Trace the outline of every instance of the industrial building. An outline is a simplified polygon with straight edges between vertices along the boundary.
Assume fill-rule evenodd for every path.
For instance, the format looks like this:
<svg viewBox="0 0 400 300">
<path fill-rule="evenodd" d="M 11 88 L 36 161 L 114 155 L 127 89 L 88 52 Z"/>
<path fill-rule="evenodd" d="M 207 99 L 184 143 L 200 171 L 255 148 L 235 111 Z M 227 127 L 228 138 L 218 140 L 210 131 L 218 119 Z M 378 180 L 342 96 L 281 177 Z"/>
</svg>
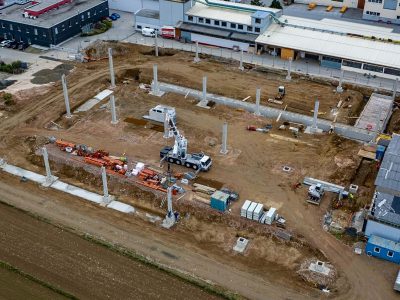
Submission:
<svg viewBox="0 0 400 300">
<path fill-rule="evenodd" d="M 393 134 L 393 136 L 386 151 L 383 159 L 375 182 L 376 190 L 370 207 L 365 230 L 365 235 L 369 237 L 374 235 L 397 242 L 400 242 L 400 135 Z"/>
<path fill-rule="evenodd" d="M 109 15 L 108 0 L 88 0 L 84 1 L 76 0 L 42 0 L 42 1 L 19 4 L 15 3 L 4 7 L 0 9 L 0 35 L 6 39 L 16 40 L 47 47 L 59 44 L 68 39 L 82 32 L 82 28 L 87 25 L 94 23 Z"/>
</svg>

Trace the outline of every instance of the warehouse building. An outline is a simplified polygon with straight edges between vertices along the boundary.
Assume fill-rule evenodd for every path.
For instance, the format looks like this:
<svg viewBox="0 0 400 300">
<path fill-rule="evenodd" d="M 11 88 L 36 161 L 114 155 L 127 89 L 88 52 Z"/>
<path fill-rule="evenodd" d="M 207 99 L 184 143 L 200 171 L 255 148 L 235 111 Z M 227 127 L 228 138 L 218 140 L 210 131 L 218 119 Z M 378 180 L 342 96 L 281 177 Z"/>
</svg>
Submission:
<svg viewBox="0 0 400 300">
<path fill-rule="evenodd" d="M 375 182 L 376 188 L 375 194 L 372 201 L 369 212 L 365 230 L 365 235 L 368 237 L 375 235 L 396 242 L 400 242 L 400 135 L 394 134 L 385 153 Z"/>
<path fill-rule="evenodd" d="M 14 3 L 0 9 L 0 35 L 6 39 L 16 40 L 47 47 L 59 44 L 68 39 L 82 32 L 82 28 L 87 25 L 94 23 L 109 15 L 108 0 L 41 0 L 43 1 L 31 2 L 22 5 Z"/>
</svg>

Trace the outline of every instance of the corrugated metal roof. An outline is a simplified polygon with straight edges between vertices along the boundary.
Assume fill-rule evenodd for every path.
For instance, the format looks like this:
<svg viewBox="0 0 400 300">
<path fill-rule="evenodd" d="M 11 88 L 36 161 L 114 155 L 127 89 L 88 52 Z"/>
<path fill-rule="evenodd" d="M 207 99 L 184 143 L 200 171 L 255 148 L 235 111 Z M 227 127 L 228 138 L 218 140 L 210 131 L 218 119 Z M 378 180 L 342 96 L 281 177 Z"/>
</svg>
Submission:
<svg viewBox="0 0 400 300">
<path fill-rule="evenodd" d="M 374 205 L 373 212 L 373 216 L 377 219 L 389 223 L 396 225 L 400 225 L 400 198 L 386 193 L 376 192 L 375 195 Z"/>
<path fill-rule="evenodd" d="M 393 134 L 392 139 L 389 144 L 386 151 L 378 173 L 375 183 L 378 189 L 383 188 L 392 190 L 395 192 L 400 192 L 400 135 Z"/>
<path fill-rule="evenodd" d="M 400 243 L 397 243 L 393 241 L 380 237 L 375 235 L 371 235 L 369 239 L 368 238 L 368 243 L 390 250 L 397 252 L 400 252 Z"/>
<path fill-rule="evenodd" d="M 259 36 L 256 40 L 257 43 L 279 47 L 295 49 L 296 50 L 336 57 L 351 60 L 365 62 L 378 65 L 387 66 L 400 69 L 400 45 L 396 44 L 346 35 L 336 34 L 314 30 L 287 26 L 282 26 L 278 24 L 271 24 L 264 33 Z M 327 30 L 332 30 L 347 33 L 351 33 L 369 36 L 374 35 L 400 41 L 400 35 L 386 32 L 378 30 L 374 31 L 368 27 L 368 29 L 361 28 L 357 24 L 353 27 L 339 26 L 333 26 L 333 24 L 319 23 L 314 24 L 311 20 L 302 19 L 301 21 L 291 22 L 289 19 L 288 23 L 301 26 L 312 27 Z M 281 17 L 280 20 L 284 21 L 286 17 Z M 339 23 L 339 20 L 335 24 Z"/>
</svg>

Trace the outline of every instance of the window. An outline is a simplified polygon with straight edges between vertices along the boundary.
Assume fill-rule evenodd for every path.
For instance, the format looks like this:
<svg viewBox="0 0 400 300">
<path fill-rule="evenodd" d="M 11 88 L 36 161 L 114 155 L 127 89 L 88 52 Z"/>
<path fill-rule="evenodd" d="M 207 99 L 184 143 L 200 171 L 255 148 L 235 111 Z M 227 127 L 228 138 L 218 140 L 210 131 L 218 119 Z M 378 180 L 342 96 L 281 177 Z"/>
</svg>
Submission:
<svg viewBox="0 0 400 300">
<path fill-rule="evenodd" d="M 198 19 L 198 23 L 204 23 L 204 18 L 199 17 Z"/>
<path fill-rule="evenodd" d="M 248 31 L 252 32 L 253 30 L 252 26 L 247 26 L 247 31 Z"/>
<path fill-rule="evenodd" d="M 368 0 L 368 2 L 375 3 L 382 3 L 382 0 Z"/>
<path fill-rule="evenodd" d="M 239 24 L 238 27 L 239 30 L 243 30 L 243 25 Z"/>
<path fill-rule="evenodd" d="M 90 18 L 90 11 L 87 12 L 88 18 Z"/>
<path fill-rule="evenodd" d="M 361 69 L 362 65 L 362 63 L 361 63 L 347 60 L 343 60 L 342 63 L 343 66 L 347 66 L 349 67 Z"/>
<path fill-rule="evenodd" d="M 322 60 L 334 62 L 338 63 L 342 63 L 342 60 L 337 58 L 327 56 L 323 56 L 322 59 Z"/>
<path fill-rule="evenodd" d="M 380 16 L 380 13 L 379 12 L 367 11 L 366 10 L 366 14 L 374 16 Z"/>
<path fill-rule="evenodd" d="M 2 22 L 1 24 L 1 28 L 5 28 L 4 24 Z"/>
<path fill-rule="evenodd" d="M 388 257 L 393 257 L 394 256 L 394 252 L 392 251 L 388 251 L 387 254 Z"/>
<path fill-rule="evenodd" d="M 261 19 L 259 18 L 255 18 L 255 23 L 257 24 L 261 24 Z"/>
<path fill-rule="evenodd" d="M 221 23 L 222 28 L 223 27 L 227 27 L 227 22 L 223 21 Z"/>
<path fill-rule="evenodd" d="M 383 67 L 378 66 L 369 64 L 364 64 L 363 67 L 364 70 L 367 70 L 380 73 L 383 73 Z"/>
<path fill-rule="evenodd" d="M 58 35 L 58 28 L 56 26 L 54 30 L 56 35 L 57 33 Z"/>
<path fill-rule="evenodd" d="M 29 28 L 27 26 L 26 30 L 26 33 L 29 34 Z"/>
<path fill-rule="evenodd" d="M 256 27 L 255 28 L 255 32 L 260 33 L 260 28 Z"/>
<path fill-rule="evenodd" d="M 205 23 L 208 24 L 212 23 L 211 22 L 211 20 L 209 19 L 205 19 Z"/>
<path fill-rule="evenodd" d="M 38 35 L 38 32 L 36 28 L 34 28 L 34 35 Z"/>
<path fill-rule="evenodd" d="M 231 28 L 235 29 L 236 28 L 236 24 L 235 23 L 231 23 L 230 26 Z"/>
<path fill-rule="evenodd" d="M 396 76 L 400 76 L 400 70 L 396 69 L 389 68 L 385 68 L 384 71 L 385 74 L 395 75 Z"/>
<path fill-rule="evenodd" d="M 400 16 L 395 17 L 398 19 L 400 19 Z"/>
<path fill-rule="evenodd" d="M 214 20 L 214 25 L 215 25 L 219 26 L 220 24 L 221 23 L 217 20 Z"/>
<path fill-rule="evenodd" d="M 82 13 L 81 18 L 83 22 L 84 20 L 84 15 Z"/>
<path fill-rule="evenodd" d="M 188 21 L 192 21 L 191 22 L 193 21 L 193 16 L 188 16 Z"/>
<path fill-rule="evenodd" d="M 68 26 L 71 27 L 72 27 L 72 24 L 70 19 L 68 22 Z"/>
<path fill-rule="evenodd" d="M 11 23 L 9 27 L 10 27 L 10 30 L 13 30 L 13 27 Z"/>
<path fill-rule="evenodd" d="M 142 29 L 142 26 L 141 25 L 137 25 L 137 29 Z"/>
<path fill-rule="evenodd" d="M 380 253 L 380 248 L 379 247 L 375 247 L 374 250 L 375 253 Z"/>
</svg>

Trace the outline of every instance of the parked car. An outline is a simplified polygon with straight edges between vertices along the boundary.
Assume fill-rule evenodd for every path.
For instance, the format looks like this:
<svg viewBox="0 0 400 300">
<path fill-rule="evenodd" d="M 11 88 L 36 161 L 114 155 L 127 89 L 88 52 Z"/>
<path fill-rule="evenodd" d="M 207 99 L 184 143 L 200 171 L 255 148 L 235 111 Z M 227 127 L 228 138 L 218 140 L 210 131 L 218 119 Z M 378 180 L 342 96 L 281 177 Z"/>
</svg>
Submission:
<svg viewBox="0 0 400 300">
<path fill-rule="evenodd" d="M 29 44 L 25 42 L 22 41 L 18 43 L 17 48 L 18 50 L 23 51 L 30 46 L 29 45 Z"/>
<path fill-rule="evenodd" d="M 17 49 L 18 43 L 18 42 L 14 40 L 14 41 L 11 42 L 9 46 L 9 48 L 16 49 Z"/>
<path fill-rule="evenodd" d="M 112 21 L 116 21 L 117 19 L 118 18 L 114 15 L 110 15 L 109 17 Z"/>
<path fill-rule="evenodd" d="M 120 17 L 121 16 L 117 13 L 113 13 L 112 16 L 115 16 L 118 20 Z"/>
<path fill-rule="evenodd" d="M 8 45 L 13 41 L 9 40 L 5 40 L 0 43 L 0 47 L 8 47 Z"/>
</svg>

